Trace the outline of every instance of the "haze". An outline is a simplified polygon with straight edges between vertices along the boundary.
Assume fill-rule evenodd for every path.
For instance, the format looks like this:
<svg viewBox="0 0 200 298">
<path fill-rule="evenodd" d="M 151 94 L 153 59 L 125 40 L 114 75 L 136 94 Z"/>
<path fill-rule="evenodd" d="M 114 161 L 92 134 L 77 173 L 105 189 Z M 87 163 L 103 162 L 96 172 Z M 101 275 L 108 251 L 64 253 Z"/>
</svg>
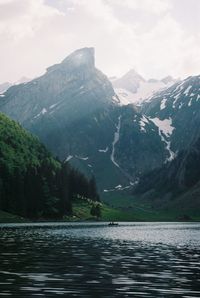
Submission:
<svg viewBox="0 0 200 298">
<path fill-rule="evenodd" d="M 0 79 L 0 83 L 7 81 L 14 82 L 23 76 L 31 78 L 43 74 L 48 66 L 58 63 L 76 49 L 88 46 L 96 47 L 96 66 L 109 76 L 120 76 L 131 68 L 134 68 L 146 78 L 161 78 L 167 75 L 182 78 L 191 75 L 199 74 L 200 66 L 200 16 L 200 0 L 77 0 L 0 0 Z"/>
</svg>

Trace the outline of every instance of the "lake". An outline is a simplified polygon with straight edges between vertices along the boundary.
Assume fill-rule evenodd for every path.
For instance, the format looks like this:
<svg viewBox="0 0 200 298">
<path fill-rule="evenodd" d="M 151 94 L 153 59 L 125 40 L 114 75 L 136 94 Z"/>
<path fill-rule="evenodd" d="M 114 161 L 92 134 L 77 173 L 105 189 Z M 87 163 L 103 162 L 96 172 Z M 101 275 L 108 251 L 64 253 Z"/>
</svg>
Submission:
<svg viewBox="0 0 200 298">
<path fill-rule="evenodd" d="M 96 298 L 105 297 L 109 298 L 116 297 L 181 297 L 186 298 L 193 297 L 200 297 L 200 223 L 121 223 L 117 226 L 110 227 L 105 223 L 54 223 L 48 224 L 42 223 L 40 224 L 0 224 L 0 297 L 91 297 Z"/>
</svg>

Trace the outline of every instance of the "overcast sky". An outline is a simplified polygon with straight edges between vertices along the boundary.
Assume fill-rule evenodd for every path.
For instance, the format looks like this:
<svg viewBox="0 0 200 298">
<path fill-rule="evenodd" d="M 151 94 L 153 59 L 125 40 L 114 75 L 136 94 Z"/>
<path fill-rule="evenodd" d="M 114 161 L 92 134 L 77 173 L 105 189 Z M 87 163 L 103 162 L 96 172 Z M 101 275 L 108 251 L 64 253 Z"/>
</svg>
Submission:
<svg viewBox="0 0 200 298">
<path fill-rule="evenodd" d="M 115 75 L 120 76 L 133 67 L 146 78 L 160 78 L 169 74 L 175 77 L 184 77 L 191 75 L 200 74 L 200 0 L 0 0 L 0 83 L 7 81 L 13 82 L 24 76 L 31 78 L 43 74 L 48 66 L 58 63 L 74 50 L 83 47 L 95 47 L 97 67 L 109 76 Z"/>
</svg>

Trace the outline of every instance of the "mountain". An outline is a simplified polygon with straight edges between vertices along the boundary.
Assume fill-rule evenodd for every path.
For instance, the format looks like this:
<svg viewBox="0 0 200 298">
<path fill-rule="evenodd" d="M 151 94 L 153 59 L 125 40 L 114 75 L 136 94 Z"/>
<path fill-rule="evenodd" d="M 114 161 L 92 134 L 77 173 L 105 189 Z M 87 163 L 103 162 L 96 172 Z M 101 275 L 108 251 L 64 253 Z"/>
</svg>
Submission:
<svg viewBox="0 0 200 298">
<path fill-rule="evenodd" d="M 111 81 L 116 93 L 118 96 L 121 104 L 124 105 L 132 103 L 139 105 L 145 100 L 159 90 L 164 89 L 175 83 L 176 80 L 174 79 L 170 76 L 166 77 L 161 80 L 152 79 L 146 80 L 139 74 L 133 69 L 129 71 L 124 75 L 120 78 L 116 79 L 112 79 Z"/>
<path fill-rule="evenodd" d="M 177 81 L 178 80 L 176 80 L 171 76 L 168 76 L 164 77 L 162 80 L 161 78 L 161 83 L 162 81 L 165 85 L 170 84 L 171 85 Z"/>
<path fill-rule="evenodd" d="M 3 82 L 5 83 L 1 83 L 0 86 L 0 97 L 4 97 L 2 96 L 4 92 L 7 92 L 5 91 L 13 85 L 9 82 Z"/>
<path fill-rule="evenodd" d="M 25 84 L 20 84 L 16 86 L 12 86 L 4 95 L 4 98 L 0 101 L 4 111 L 24 125 L 28 121 L 32 120 L 33 126 L 37 121 L 38 123 L 45 113 L 58 126 L 57 121 L 54 116 L 55 111 L 59 111 L 59 117 L 64 119 L 67 112 L 68 119 L 64 120 L 69 122 L 79 118 L 81 112 L 81 117 L 88 114 L 92 111 L 102 107 L 109 102 L 112 103 L 112 96 L 114 96 L 114 92 L 110 83 L 104 75 L 94 67 L 94 50 L 91 48 L 84 48 L 86 49 L 76 51 L 68 57 L 61 63 L 48 68 L 46 74 Z M 20 104 L 14 105 L 19 102 Z"/>
<path fill-rule="evenodd" d="M 192 76 L 176 83 L 168 89 L 158 92 L 141 105 L 140 112 L 144 114 L 149 121 L 153 121 L 158 128 L 161 139 L 166 143 L 166 147 L 171 152 L 170 156 L 162 167 L 153 170 L 145 175 L 141 175 L 139 183 L 134 191 L 138 195 L 143 199 L 149 200 L 156 208 L 181 209 L 183 214 L 195 214 L 199 212 L 200 207 L 200 203 L 198 198 L 200 193 L 200 103 L 200 76 Z"/>
<path fill-rule="evenodd" d="M 10 119 L 2 113 L 0 113 L 0 201 L 0 210 L 2 210 L 28 218 L 61 218 L 72 211 L 72 198 L 78 194 L 96 200 L 98 199 L 95 186 L 94 180 L 89 181 L 81 174 L 71 169 L 67 163 L 62 164 L 57 160 L 55 160 L 52 156 L 36 137 L 34 137 L 14 121 Z"/>
<path fill-rule="evenodd" d="M 24 76 L 22 77 L 17 81 L 16 81 L 12 84 L 15 85 L 26 83 L 30 81 L 31 81 L 31 79 L 27 77 Z"/>
<path fill-rule="evenodd" d="M 170 148 L 172 155 L 176 155 L 179 151 L 190 147 L 200 136 L 200 76 L 193 76 L 185 79 L 176 83 L 172 86 L 167 89 L 157 93 L 142 104 L 140 112 L 144 114 L 155 123 L 158 127 L 160 131 L 161 136 L 164 137 Z M 170 129 L 171 133 L 167 135 L 163 135 L 166 129 Z"/>
<path fill-rule="evenodd" d="M 26 77 L 22 77 L 22 78 L 14 83 L 6 82 L 0 84 L 0 97 L 4 97 L 4 94 L 11 86 L 20 84 L 25 83 L 31 80 Z"/>
<path fill-rule="evenodd" d="M 100 190 L 105 192 L 116 188 L 121 189 L 130 187 L 137 180 L 139 175 L 162 164 L 169 157 L 169 153 L 159 135 L 158 129 L 154 122 L 149 120 L 138 112 L 133 105 L 121 106 L 118 98 L 108 78 L 95 67 L 94 48 L 84 48 L 74 52 L 59 64 L 49 67 L 44 75 L 27 83 L 13 86 L 7 90 L 0 102 L 0 110 L 19 122 L 27 129 L 38 136 L 51 152 L 62 160 L 65 160 L 82 171 L 90 178 L 94 173 Z"/>
<path fill-rule="evenodd" d="M 84 155 L 84 142 L 77 148 L 76 139 L 76 135 L 81 133 L 82 125 L 88 121 L 88 125 L 94 125 L 99 126 L 95 117 L 95 113 L 102 113 L 101 118 L 107 117 L 106 110 L 112 108 L 115 94 L 111 84 L 106 77 L 100 71 L 95 68 L 94 61 L 94 48 L 85 48 L 76 51 L 66 58 L 61 63 L 48 68 L 46 74 L 25 84 L 13 86 L 6 92 L 0 102 L 0 110 L 19 122 L 25 127 L 40 137 L 47 146 L 52 151 L 62 159 L 67 158 L 69 154 L 79 155 L 81 149 Z M 71 138 L 74 138 L 74 144 L 67 141 Z M 113 134 L 114 132 L 114 124 L 113 126 Z"/>
<path fill-rule="evenodd" d="M 140 75 L 133 69 L 131 69 L 124 75 L 120 78 L 113 81 L 113 84 L 114 88 L 122 88 L 127 90 L 131 92 L 132 93 L 136 93 L 140 85 L 140 84 L 145 82 L 145 79 Z"/>
<path fill-rule="evenodd" d="M 173 79 L 169 77 L 164 78 L 162 84 L 165 84 L 165 89 L 160 90 L 150 97 L 140 102 L 140 105 L 122 104 L 111 83 L 105 75 L 95 67 L 94 48 L 83 48 L 74 52 L 58 64 L 49 67 L 44 75 L 26 83 L 13 86 L 6 91 L 0 101 L 0 110 L 19 122 L 24 127 L 39 137 L 51 152 L 66 164 L 78 169 L 90 179 L 95 176 L 102 197 L 130 190 L 138 184 L 139 188 L 143 183 L 144 191 L 151 181 L 143 178 L 150 171 L 155 178 L 153 183 L 159 183 L 159 177 L 160 169 L 168 169 L 170 164 L 181 176 L 183 172 L 179 171 L 176 166 L 180 159 L 179 155 L 183 152 L 190 150 L 200 137 L 199 91 L 200 89 L 199 76 L 189 78 L 176 82 L 168 88 L 166 84 L 171 84 Z M 157 84 L 161 82 L 153 79 L 146 81 L 134 71 L 129 72 L 130 82 L 135 79 L 135 87 L 130 92 L 140 88 L 142 84 Z M 128 84 L 124 87 L 129 88 Z M 168 175 L 166 171 L 164 175 Z"/>
<path fill-rule="evenodd" d="M 200 205 L 199 194 L 200 196 L 200 137 L 189 149 L 181 151 L 174 160 L 168 163 L 162 167 L 148 173 L 141 178 L 139 184 L 135 187 L 134 193 L 141 196 L 141 197 L 153 202 L 154 206 L 158 208 L 169 208 L 170 205 L 177 209 L 181 209 L 186 213 L 199 215 Z"/>
</svg>

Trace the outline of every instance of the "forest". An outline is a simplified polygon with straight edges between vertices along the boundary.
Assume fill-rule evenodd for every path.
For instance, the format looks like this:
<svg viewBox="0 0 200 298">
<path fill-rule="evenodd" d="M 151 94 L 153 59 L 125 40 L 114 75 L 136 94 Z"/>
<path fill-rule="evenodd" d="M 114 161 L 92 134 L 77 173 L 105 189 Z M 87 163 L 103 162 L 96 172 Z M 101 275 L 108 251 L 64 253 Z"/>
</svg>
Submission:
<svg viewBox="0 0 200 298">
<path fill-rule="evenodd" d="M 35 219 L 39 218 L 50 219 L 61 219 L 64 215 L 68 215 L 72 214 L 72 201 L 79 195 L 95 201 L 100 201 L 97 191 L 96 184 L 94 177 L 90 179 L 86 178 L 83 174 L 73 168 L 65 161 L 62 162 L 54 158 L 51 154 L 39 140 L 24 129 L 18 124 L 0 112 L 0 210 L 6 211 L 26 218 Z"/>
</svg>

